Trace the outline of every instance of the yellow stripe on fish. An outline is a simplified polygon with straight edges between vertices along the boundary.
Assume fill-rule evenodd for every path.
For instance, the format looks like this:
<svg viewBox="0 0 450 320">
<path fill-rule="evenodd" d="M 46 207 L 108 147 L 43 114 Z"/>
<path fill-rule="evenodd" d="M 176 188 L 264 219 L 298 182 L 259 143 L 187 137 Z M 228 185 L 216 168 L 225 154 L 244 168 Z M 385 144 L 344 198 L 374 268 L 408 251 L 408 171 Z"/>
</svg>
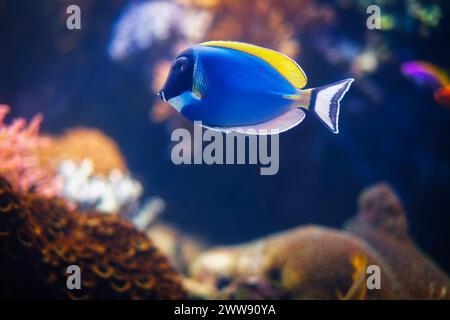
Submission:
<svg viewBox="0 0 450 320">
<path fill-rule="evenodd" d="M 210 41 L 201 43 L 200 45 L 206 46 L 227 48 L 237 50 L 252 55 L 261 59 L 268 63 L 284 77 L 296 88 L 300 89 L 306 86 L 307 78 L 301 67 L 294 61 L 285 55 L 281 53 L 265 48 L 250 44 L 232 41 Z"/>
</svg>

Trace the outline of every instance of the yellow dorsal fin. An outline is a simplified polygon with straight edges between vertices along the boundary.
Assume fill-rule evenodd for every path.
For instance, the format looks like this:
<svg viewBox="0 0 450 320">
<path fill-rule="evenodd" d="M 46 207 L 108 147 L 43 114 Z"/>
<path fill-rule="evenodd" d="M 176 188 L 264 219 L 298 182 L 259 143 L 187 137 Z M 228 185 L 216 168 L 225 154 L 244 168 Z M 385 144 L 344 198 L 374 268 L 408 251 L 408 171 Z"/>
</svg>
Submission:
<svg viewBox="0 0 450 320">
<path fill-rule="evenodd" d="M 261 47 L 241 42 L 227 41 L 210 41 L 199 44 L 204 46 L 221 47 L 237 50 L 257 57 L 268 63 L 274 68 L 294 86 L 299 89 L 303 88 L 307 84 L 307 79 L 305 74 L 299 65 L 294 61 L 285 55 L 281 53 Z"/>
</svg>

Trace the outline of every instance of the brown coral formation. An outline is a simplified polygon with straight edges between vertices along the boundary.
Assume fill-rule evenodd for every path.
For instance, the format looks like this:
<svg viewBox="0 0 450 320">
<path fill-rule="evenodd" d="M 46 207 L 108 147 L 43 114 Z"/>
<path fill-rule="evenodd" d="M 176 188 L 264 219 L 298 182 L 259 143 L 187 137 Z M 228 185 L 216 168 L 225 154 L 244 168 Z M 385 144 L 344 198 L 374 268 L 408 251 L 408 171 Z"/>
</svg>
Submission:
<svg viewBox="0 0 450 320">
<path fill-rule="evenodd" d="M 360 212 L 347 226 L 348 232 L 312 226 L 303 227 L 273 235 L 244 245 L 212 249 L 199 257 L 191 268 L 192 278 L 185 283 L 193 294 L 209 298 L 255 298 L 324 299 L 450 299 L 450 281 L 443 271 L 418 249 L 410 239 L 406 231 L 407 221 L 401 205 L 394 192 L 385 185 L 381 184 L 373 187 L 362 193 L 360 200 Z M 366 267 L 372 265 L 379 266 L 381 273 L 381 289 L 369 290 L 366 286 Z"/>
<path fill-rule="evenodd" d="M 29 194 L 21 194 L 13 191 L 10 184 L 4 179 L 0 177 L 0 284 L 0 298 L 60 298 L 101 299 L 105 298 L 116 299 L 176 299 L 186 297 L 178 275 L 172 268 L 165 257 L 143 233 L 139 232 L 129 223 L 116 216 L 70 211 L 62 201 L 45 199 Z M 77 264 L 81 270 L 81 289 L 68 290 L 66 286 L 67 274 L 67 266 Z"/>
<path fill-rule="evenodd" d="M 41 164 L 56 167 L 61 161 L 69 159 L 78 163 L 86 159 L 90 159 L 93 164 L 93 171 L 99 175 L 106 175 L 114 169 L 118 169 L 122 172 L 127 172 L 127 165 L 116 142 L 99 130 L 95 129 L 79 127 L 68 130 L 60 136 L 52 137 L 49 144 L 46 148 L 42 148 L 39 153 L 39 159 Z"/>
<path fill-rule="evenodd" d="M 338 299 L 338 292 L 346 292 L 352 287 L 354 268 L 352 264 L 352 259 L 357 256 L 364 256 L 370 264 L 380 265 L 383 273 L 387 273 L 387 269 L 382 258 L 362 241 L 356 237 L 334 230 L 312 226 L 308 226 L 277 234 L 238 247 L 214 249 L 206 253 L 197 260 L 192 269 L 192 275 L 198 282 L 207 283 L 217 290 L 212 292 L 216 297 L 235 298 L 275 298 L 298 299 Z M 384 282 L 381 290 L 370 291 L 363 297 L 369 299 L 394 298 L 394 291 L 390 280 Z"/>
<path fill-rule="evenodd" d="M 450 280 L 440 268 L 416 246 L 409 236 L 407 230 L 407 222 L 405 212 L 399 199 L 389 186 L 385 184 L 378 184 L 363 191 L 359 199 L 359 214 L 347 224 L 346 229 L 363 239 L 382 256 L 386 263 L 391 266 L 393 276 L 399 289 L 398 297 L 409 299 L 450 299 Z"/>
<path fill-rule="evenodd" d="M 184 273 L 187 272 L 190 265 L 195 259 L 205 248 L 205 244 L 201 241 L 191 236 L 184 234 L 176 228 L 170 225 L 161 223 L 157 223 L 149 227 L 146 231 L 147 235 L 162 252 L 166 255 L 177 270 Z"/>
</svg>

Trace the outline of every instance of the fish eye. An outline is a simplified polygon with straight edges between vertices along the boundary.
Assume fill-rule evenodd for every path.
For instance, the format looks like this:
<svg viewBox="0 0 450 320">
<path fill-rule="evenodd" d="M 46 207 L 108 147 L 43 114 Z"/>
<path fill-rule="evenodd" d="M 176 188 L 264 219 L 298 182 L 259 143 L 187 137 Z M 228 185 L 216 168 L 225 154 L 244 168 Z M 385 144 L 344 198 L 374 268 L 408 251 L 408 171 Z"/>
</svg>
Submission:
<svg viewBox="0 0 450 320">
<path fill-rule="evenodd" d="M 182 72 L 188 69 L 189 61 L 187 57 L 181 57 L 177 59 L 174 65 L 175 70 L 181 71 Z"/>
</svg>

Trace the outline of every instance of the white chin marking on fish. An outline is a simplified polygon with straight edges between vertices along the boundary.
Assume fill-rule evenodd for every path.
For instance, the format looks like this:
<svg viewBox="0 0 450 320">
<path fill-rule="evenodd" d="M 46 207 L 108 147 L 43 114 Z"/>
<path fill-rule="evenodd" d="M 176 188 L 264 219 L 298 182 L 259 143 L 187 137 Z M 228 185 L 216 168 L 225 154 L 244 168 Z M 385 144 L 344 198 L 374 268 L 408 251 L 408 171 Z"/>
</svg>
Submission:
<svg viewBox="0 0 450 320">
<path fill-rule="evenodd" d="M 180 113 L 183 108 L 183 107 L 189 104 L 194 100 L 197 98 L 194 95 L 191 91 L 185 91 L 180 95 L 172 98 L 167 101 L 170 105 L 171 105 Z"/>
<path fill-rule="evenodd" d="M 174 97 L 168 100 L 167 102 L 179 112 L 181 112 L 182 107 L 184 106 L 182 96 L 181 94 L 180 96 Z"/>
</svg>

